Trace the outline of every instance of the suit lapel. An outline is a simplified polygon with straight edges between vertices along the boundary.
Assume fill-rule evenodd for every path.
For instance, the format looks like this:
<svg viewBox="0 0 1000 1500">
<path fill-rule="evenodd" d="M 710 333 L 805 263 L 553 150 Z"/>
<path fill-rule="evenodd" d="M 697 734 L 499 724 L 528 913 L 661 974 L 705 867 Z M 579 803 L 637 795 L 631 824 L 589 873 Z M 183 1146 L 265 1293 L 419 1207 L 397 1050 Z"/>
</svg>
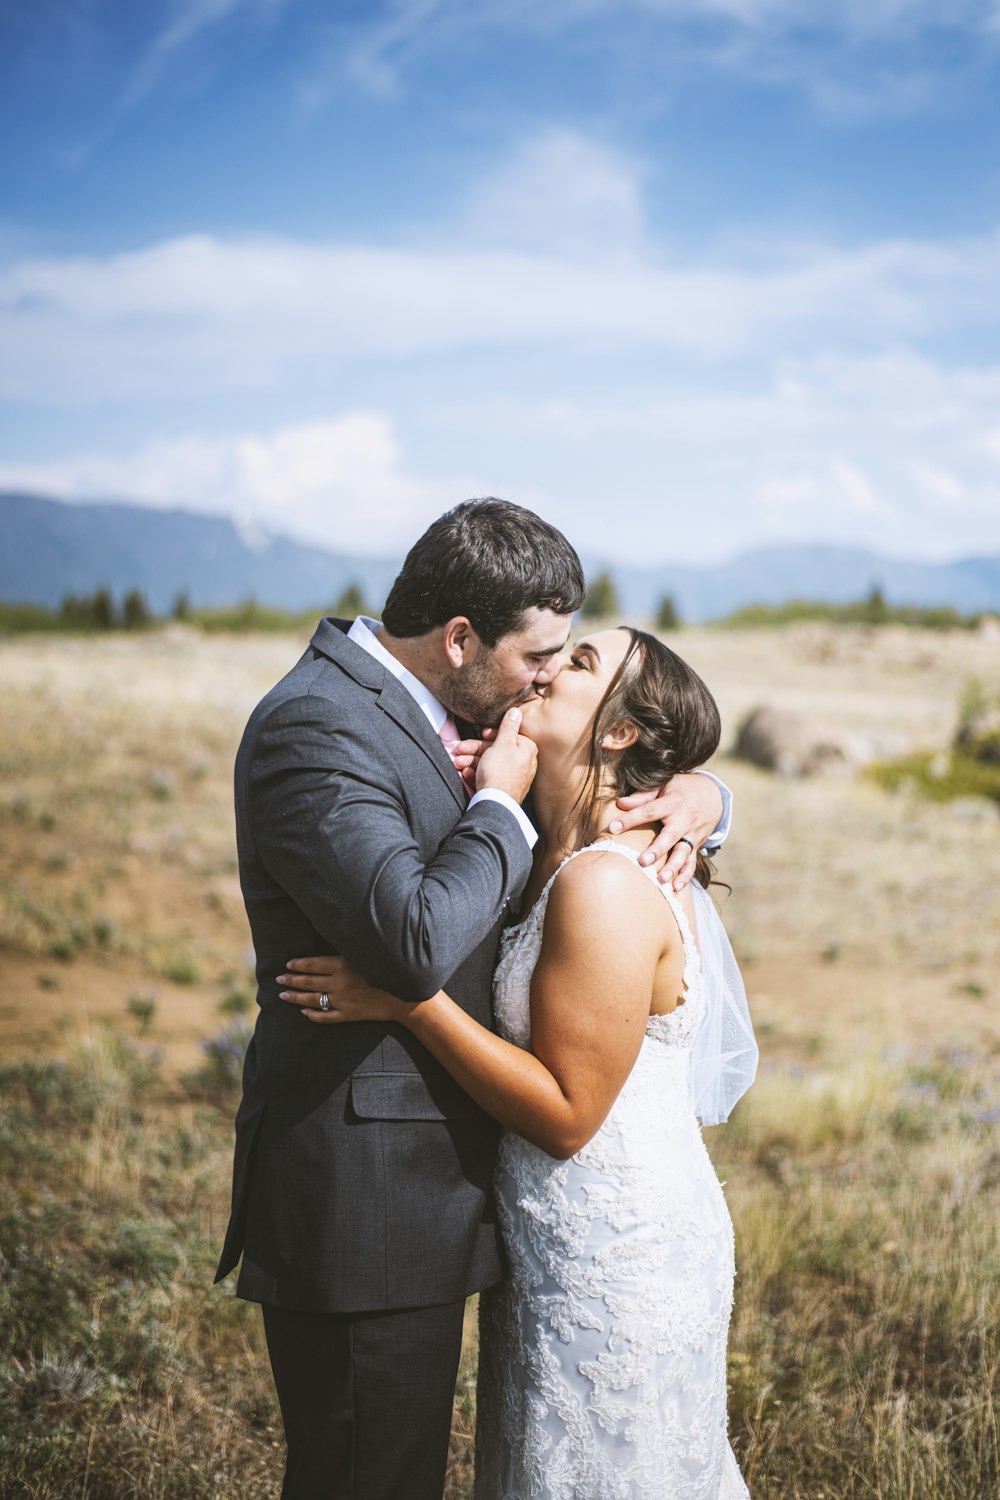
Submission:
<svg viewBox="0 0 1000 1500">
<path fill-rule="evenodd" d="M 351 622 L 328 618 L 321 621 L 311 641 L 312 648 L 332 660 L 360 684 L 376 692 L 376 706 L 397 724 L 428 758 L 452 794 L 459 810 L 464 811 L 467 803 L 464 785 L 447 751 L 423 711 L 405 688 L 375 657 L 346 637 Z"/>
<path fill-rule="evenodd" d="M 384 684 L 377 700 L 378 707 L 389 717 L 425 752 L 453 796 L 459 809 L 464 812 L 467 801 L 463 782 L 450 756 L 423 711 L 409 693 L 393 675 L 384 669 Z"/>
</svg>

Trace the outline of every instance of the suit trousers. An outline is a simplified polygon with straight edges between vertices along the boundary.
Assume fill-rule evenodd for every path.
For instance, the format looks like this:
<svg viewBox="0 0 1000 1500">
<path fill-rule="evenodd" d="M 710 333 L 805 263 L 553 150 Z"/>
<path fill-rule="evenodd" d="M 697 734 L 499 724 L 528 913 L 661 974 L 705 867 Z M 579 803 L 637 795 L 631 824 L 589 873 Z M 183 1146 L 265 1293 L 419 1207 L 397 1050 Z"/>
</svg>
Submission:
<svg viewBox="0 0 1000 1500">
<path fill-rule="evenodd" d="M 456 1378 L 461 1350 L 465 1300 L 426 1308 L 354 1313 L 293 1311 L 266 1304 L 262 1306 L 267 1345 L 284 1423 L 288 1454 L 281 1500 L 441 1500 L 446 1473 Z"/>
</svg>

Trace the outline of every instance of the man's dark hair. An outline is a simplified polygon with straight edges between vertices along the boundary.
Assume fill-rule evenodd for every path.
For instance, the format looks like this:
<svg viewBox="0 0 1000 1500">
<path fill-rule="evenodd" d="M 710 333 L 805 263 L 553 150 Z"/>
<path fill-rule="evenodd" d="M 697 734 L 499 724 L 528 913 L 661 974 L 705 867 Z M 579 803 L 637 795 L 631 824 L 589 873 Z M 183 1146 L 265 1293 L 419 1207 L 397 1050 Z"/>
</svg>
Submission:
<svg viewBox="0 0 1000 1500">
<path fill-rule="evenodd" d="M 562 534 L 529 510 L 492 496 L 461 503 L 434 522 L 410 550 L 386 600 L 382 620 L 390 634 L 401 639 L 420 635 L 458 615 L 466 615 L 481 640 L 491 649 L 507 633 L 518 629 L 526 612 L 533 607 L 570 615 L 582 605 L 585 591 L 584 574 L 577 554 Z"/>
</svg>

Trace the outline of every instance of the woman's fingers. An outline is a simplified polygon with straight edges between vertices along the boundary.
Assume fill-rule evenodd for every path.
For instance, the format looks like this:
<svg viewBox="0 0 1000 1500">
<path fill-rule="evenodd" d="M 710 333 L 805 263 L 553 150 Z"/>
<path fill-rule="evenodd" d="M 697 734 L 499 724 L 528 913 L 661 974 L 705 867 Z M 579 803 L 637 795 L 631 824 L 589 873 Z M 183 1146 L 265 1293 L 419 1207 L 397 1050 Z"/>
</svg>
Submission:
<svg viewBox="0 0 1000 1500">
<path fill-rule="evenodd" d="M 320 1007 L 320 999 L 325 992 L 309 991 L 286 991 L 279 993 L 279 998 L 285 1002 L 297 1006 L 308 1020 L 325 1024 L 330 1023 L 343 1023 L 347 1018 L 327 995 L 330 1008 L 325 1010 Z"/>
<path fill-rule="evenodd" d="M 293 973 L 301 975 L 332 974 L 338 973 L 349 967 L 346 960 L 338 955 L 322 955 L 303 958 L 294 958 L 288 961 L 287 967 L 290 977 Z"/>
<path fill-rule="evenodd" d="M 323 977 L 332 984 L 339 977 L 337 973 L 329 968 L 329 961 L 325 961 L 325 967 L 315 969 L 307 973 L 300 973 L 286 972 L 277 976 L 277 983 L 300 992 L 309 992 L 316 991 L 318 978 Z"/>
</svg>

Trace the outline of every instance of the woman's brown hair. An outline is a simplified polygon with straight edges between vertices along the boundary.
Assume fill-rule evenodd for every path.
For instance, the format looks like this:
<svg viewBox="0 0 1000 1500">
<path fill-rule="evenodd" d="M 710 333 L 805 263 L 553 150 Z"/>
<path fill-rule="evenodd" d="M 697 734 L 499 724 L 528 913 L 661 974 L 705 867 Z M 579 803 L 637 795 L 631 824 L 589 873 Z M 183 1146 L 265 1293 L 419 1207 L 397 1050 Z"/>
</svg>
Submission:
<svg viewBox="0 0 1000 1500">
<path fill-rule="evenodd" d="M 597 815 L 611 785 L 617 798 L 631 792 L 657 789 L 677 774 L 692 770 L 706 762 L 719 746 L 721 722 L 717 704 L 703 680 L 684 660 L 650 633 L 624 626 L 632 641 L 595 714 L 590 747 L 588 777 L 581 795 L 584 813 L 581 847 L 594 841 L 599 831 Z M 634 743 L 623 750 L 609 750 L 601 743 L 613 730 L 625 724 L 633 724 L 638 734 Z M 705 854 L 697 853 L 697 878 L 706 888 L 712 879 L 713 869 Z"/>
</svg>

